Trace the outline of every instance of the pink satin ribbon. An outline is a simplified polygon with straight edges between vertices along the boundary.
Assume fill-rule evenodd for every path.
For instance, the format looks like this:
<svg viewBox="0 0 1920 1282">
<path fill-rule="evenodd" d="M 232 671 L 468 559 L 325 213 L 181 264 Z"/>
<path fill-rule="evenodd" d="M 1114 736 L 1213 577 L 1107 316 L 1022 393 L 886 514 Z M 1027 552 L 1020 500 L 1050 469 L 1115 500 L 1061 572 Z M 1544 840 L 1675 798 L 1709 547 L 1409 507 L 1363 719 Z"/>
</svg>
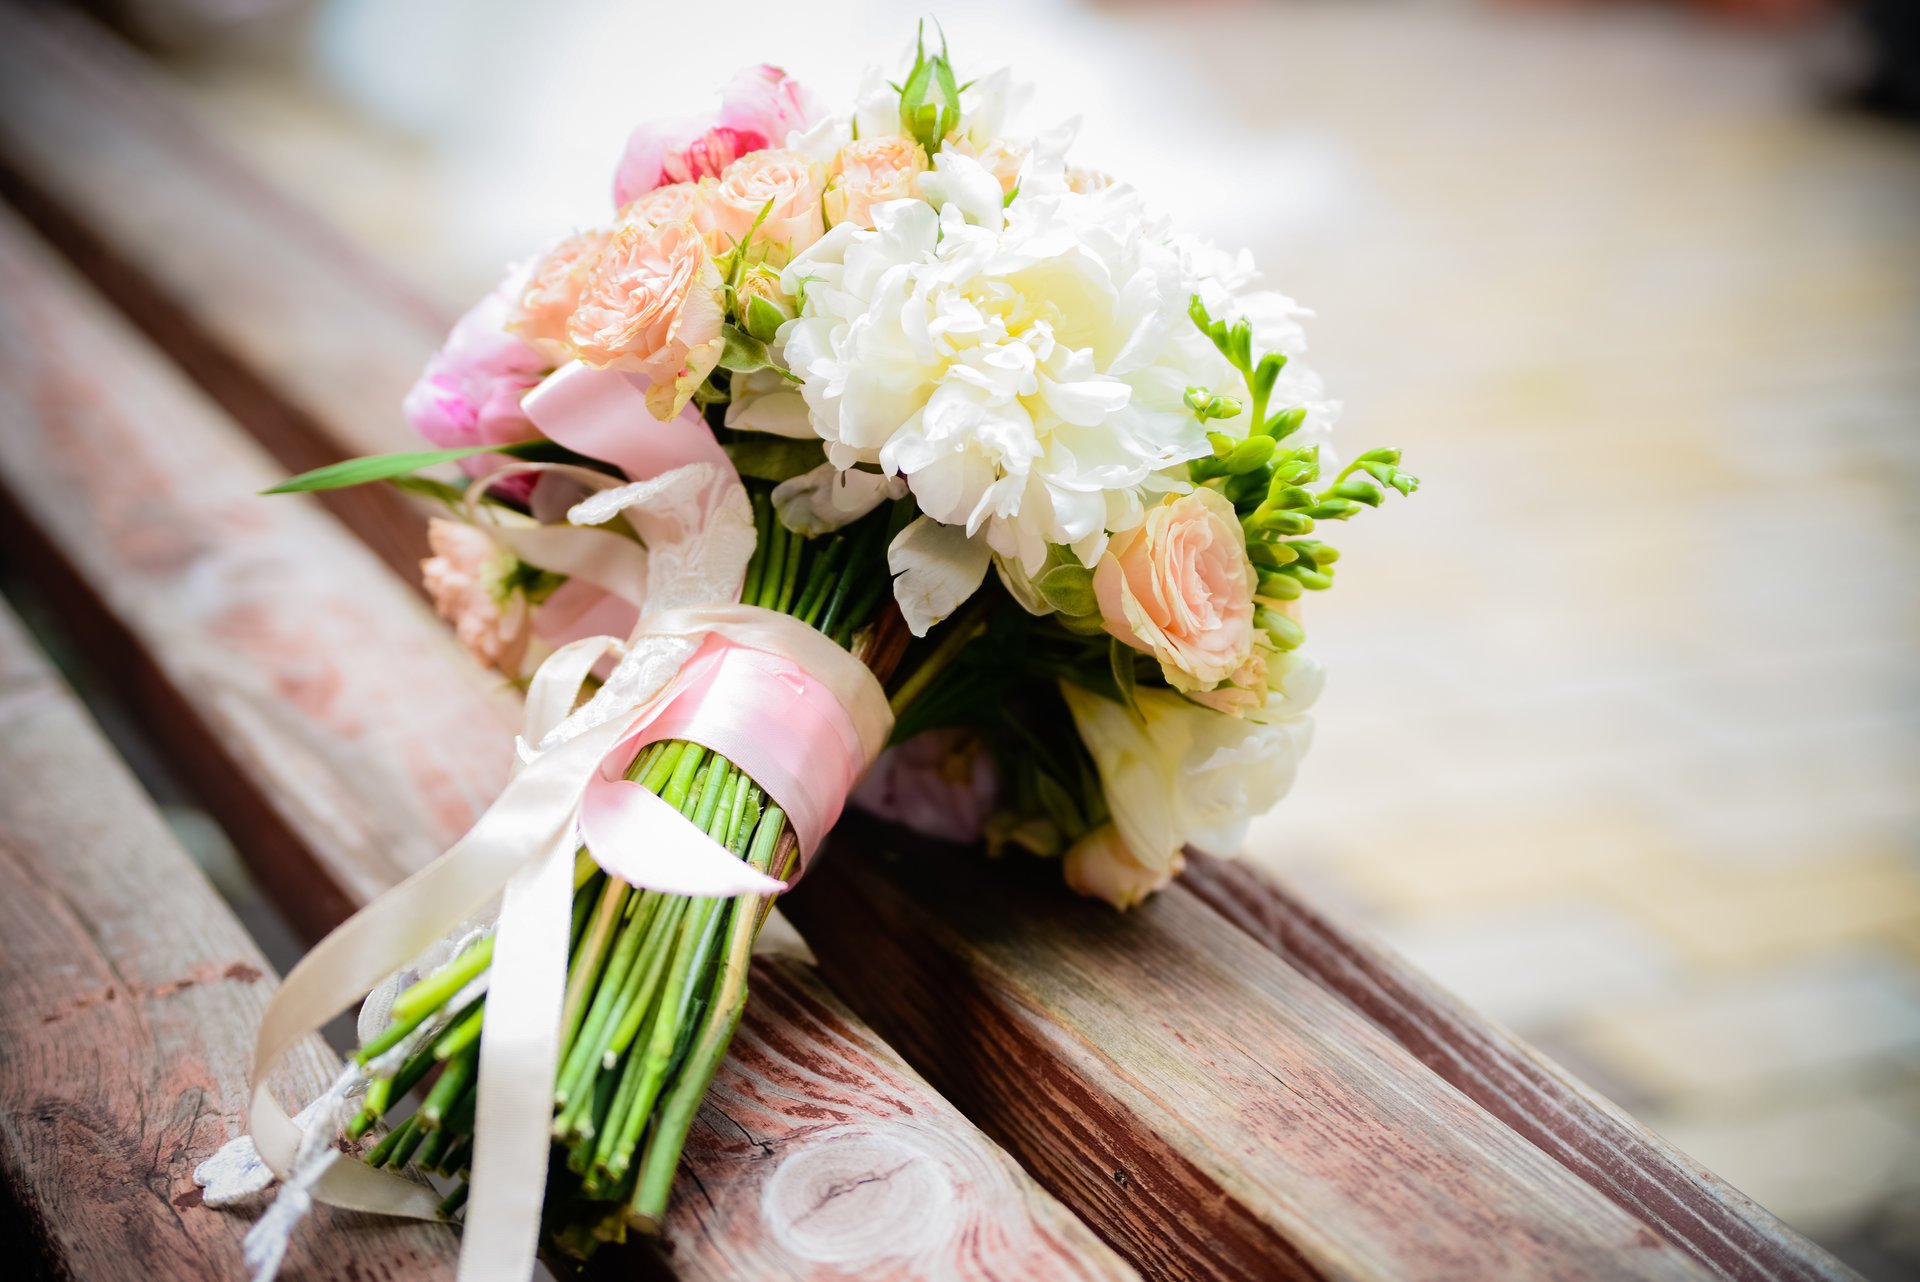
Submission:
<svg viewBox="0 0 1920 1282">
<path fill-rule="evenodd" d="M 524 414 L 550 439 L 574 451 L 615 464 L 632 480 L 647 479 L 693 462 L 718 463 L 729 476 L 735 475 L 731 462 L 696 407 L 690 404 L 667 423 L 656 420 L 644 401 L 648 382 L 644 377 L 615 370 L 596 369 L 575 361 L 550 375 L 521 401 Z"/>
<path fill-rule="evenodd" d="M 785 810 L 801 851 L 795 880 L 834 823 L 871 758 L 846 709 L 827 688 L 786 655 L 751 647 L 711 633 L 630 735 L 604 759 L 581 804 L 581 834 L 590 852 L 603 869 L 633 884 L 671 893 L 707 896 L 779 893 L 788 883 L 757 873 L 654 795 L 622 775 L 647 744 L 674 739 L 697 743 L 729 759 Z M 645 403 L 646 379 L 574 363 L 553 374 L 523 400 L 526 414 L 549 438 L 575 451 L 612 463 L 637 482 L 695 462 L 717 464 L 719 483 L 738 485 L 737 473 L 701 415 L 692 406 L 667 424 L 653 418 Z M 579 637 L 584 624 L 620 614 L 618 603 L 603 595 L 597 603 L 563 588 L 543 613 L 559 637 Z"/>
</svg>

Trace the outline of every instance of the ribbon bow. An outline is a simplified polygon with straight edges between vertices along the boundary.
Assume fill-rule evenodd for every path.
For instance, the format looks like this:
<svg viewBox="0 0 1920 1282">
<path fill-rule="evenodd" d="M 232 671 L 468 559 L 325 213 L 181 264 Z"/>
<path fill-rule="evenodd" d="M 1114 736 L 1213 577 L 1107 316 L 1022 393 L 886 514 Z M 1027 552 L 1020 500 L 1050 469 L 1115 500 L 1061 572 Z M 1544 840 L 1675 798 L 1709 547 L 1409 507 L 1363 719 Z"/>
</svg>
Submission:
<svg viewBox="0 0 1920 1282">
<path fill-rule="evenodd" d="M 879 684 L 861 662 L 795 619 L 736 600 L 755 538 L 750 508 L 736 472 L 696 412 L 661 425 L 644 409 L 645 380 L 576 364 L 560 370 L 525 399 L 526 413 L 552 440 L 620 466 L 633 481 L 625 485 L 591 470 L 521 462 L 476 483 L 475 496 L 505 473 L 555 469 L 593 491 L 569 511 L 572 526 L 489 524 L 492 534 L 524 559 L 630 601 L 641 613 L 630 637 L 592 636 L 561 645 L 537 670 L 527 696 L 519 766 L 500 796 L 451 849 L 328 934 L 288 975 L 263 1017 L 255 1053 L 249 1126 L 258 1155 L 296 1194 L 350 1209 L 421 1218 L 437 1216 L 438 1195 L 419 1184 L 354 1161 L 334 1161 L 309 1133 L 338 1122 L 328 1110 L 304 1127 L 287 1116 L 265 1081 L 294 1046 L 501 896 L 480 1055 L 471 1185 L 459 1274 L 463 1282 L 520 1282 L 532 1273 L 545 1186 L 576 848 L 582 843 L 610 876 L 665 893 L 712 897 L 776 893 L 787 886 L 736 858 L 659 798 L 622 776 L 639 749 L 662 738 L 694 741 L 729 758 L 786 810 L 799 842 L 803 868 L 892 728 L 891 713 Z M 600 690 L 575 710 L 588 675 L 611 653 L 620 656 Z M 596 527 L 618 516 L 630 522 L 643 544 Z"/>
</svg>

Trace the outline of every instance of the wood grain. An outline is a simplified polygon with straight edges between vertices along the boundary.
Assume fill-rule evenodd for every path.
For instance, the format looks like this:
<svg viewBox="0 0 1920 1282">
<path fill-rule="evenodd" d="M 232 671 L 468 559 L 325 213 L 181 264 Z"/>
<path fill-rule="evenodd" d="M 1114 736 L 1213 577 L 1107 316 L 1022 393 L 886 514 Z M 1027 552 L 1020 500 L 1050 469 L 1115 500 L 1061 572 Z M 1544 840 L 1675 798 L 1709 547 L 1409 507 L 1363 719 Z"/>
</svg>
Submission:
<svg viewBox="0 0 1920 1282">
<path fill-rule="evenodd" d="M 0 547 L 59 602 L 92 657 L 110 674 L 276 895 L 309 930 L 320 930 L 458 837 L 504 780 L 513 738 L 508 719 L 438 622 L 368 554 L 302 499 L 257 497 L 271 464 L 9 217 L 0 213 Z M 670 1220 L 665 1248 L 680 1278 L 844 1278 L 885 1257 L 890 1275 L 935 1278 L 1126 1278 L 1132 1271 L 830 997 L 807 969 L 790 965 L 755 972 L 773 1000 L 756 1001 L 720 1093 L 756 1143 L 719 1142 L 742 1128 L 710 1114 L 682 1172 L 701 1206 Z M 912 1261 L 893 1260 L 856 1207 L 895 1206 L 874 1190 L 907 1154 L 919 1155 L 905 1170 L 922 1224 Z"/>
<path fill-rule="evenodd" d="M 1181 883 L 1202 902 L 1353 1007 L 1447 1081 L 1614 1202 L 1686 1250 L 1721 1276 L 1750 1282 L 1854 1278 L 1852 1271 L 1803 1239 L 1750 1199 L 1637 1123 L 1583 1084 L 1380 947 L 1333 923 L 1283 885 L 1249 864 L 1213 859 L 1195 852 Z"/>
<path fill-rule="evenodd" d="M 910 1060 L 1150 1277 L 1678 1278 L 1707 1276 L 1694 1262 L 1439 1079 L 1357 1014 L 1176 886 L 1128 916 L 1066 894 L 1048 864 L 987 865 L 971 852 L 892 845 L 878 824 L 855 824 L 789 897 L 787 913 L 808 938 L 830 983 Z"/>
<path fill-rule="evenodd" d="M 195 1163 L 238 1131 L 256 1025 L 275 982 L 257 949 L 172 837 L 164 821 L 5 608 L 0 606 L 0 940 L 0 1181 L 18 1233 L 8 1233 L 12 1273 L 95 1280 L 202 1279 L 235 1274 L 248 1218 L 205 1209 L 190 1174 Z M 288 1259 L 288 1278 L 368 1280 L 451 1276 L 455 1238 L 445 1227 L 387 1222 L 323 1210 Z M 303 1097 L 324 1088 L 338 1062 L 315 1038 L 293 1057 L 281 1085 Z"/>
<path fill-rule="evenodd" d="M 75 13 L 0 3 L 0 193 L 75 261 L 144 331 L 275 455 L 282 476 L 352 455 L 395 448 L 396 406 L 452 319 L 358 255 L 326 227 L 205 140 L 181 104 L 156 88 L 154 71 L 137 56 Z M 327 495 L 326 506 L 352 521 L 387 562 L 409 573 L 426 546 L 412 503 L 381 486 Z"/>
</svg>

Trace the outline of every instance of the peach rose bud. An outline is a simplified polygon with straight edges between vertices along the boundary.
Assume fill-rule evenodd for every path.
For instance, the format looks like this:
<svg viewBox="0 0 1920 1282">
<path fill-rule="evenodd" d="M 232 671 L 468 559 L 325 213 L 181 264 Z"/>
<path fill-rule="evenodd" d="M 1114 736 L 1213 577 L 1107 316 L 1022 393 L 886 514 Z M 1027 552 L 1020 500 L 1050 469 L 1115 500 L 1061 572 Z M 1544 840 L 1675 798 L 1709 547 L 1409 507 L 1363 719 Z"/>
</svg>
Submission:
<svg viewBox="0 0 1920 1282">
<path fill-rule="evenodd" d="M 1068 850 L 1063 858 L 1063 871 L 1069 887 L 1081 895 L 1103 899 L 1117 909 L 1127 910 L 1162 888 L 1184 869 L 1184 856 L 1177 850 L 1166 866 L 1156 869 L 1141 863 L 1121 838 L 1114 824 L 1108 823 L 1086 834 Z"/>
<path fill-rule="evenodd" d="M 1169 684 L 1182 691 L 1206 690 L 1234 676 L 1250 661 L 1254 643 L 1256 571 L 1247 555 L 1243 531 L 1231 502 L 1214 490 L 1203 488 L 1171 498 L 1149 510 L 1139 527 L 1114 537 L 1095 570 L 1094 587 L 1104 627 L 1113 637 L 1156 657 Z"/>
<path fill-rule="evenodd" d="M 429 522 L 428 536 L 432 556 L 421 561 L 423 584 L 437 614 L 453 624 L 460 644 L 478 663 L 512 675 L 527 642 L 527 604 L 523 594 L 495 595 L 501 551 L 487 535 L 473 526 L 436 517 Z"/>
<path fill-rule="evenodd" d="M 871 211 L 876 204 L 914 197 L 916 176 L 929 168 L 925 152 L 917 142 L 905 137 L 883 137 L 851 143 L 840 151 L 833 162 L 831 179 L 823 201 L 827 223 L 834 226 L 846 221 L 869 231 L 874 227 Z"/>
<path fill-rule="evenodd" d="M 723 347 L 724 283 L 700 233 L 688 222 L 674 222 L 651 228 L 630 224 L 615 230 L 596 262 L 578 304 L 567 323 L 567 336 L 578 359 L 597 367 L 627 370 L 650 379 L 646 403 L 653 414 L 663 421 L 676 415 L 717 364 Z"/>
<path fill-rule="evenodd" d="M 751 239 L 754 244 L 783 253 L 782 262 L 813 244 L 823 233 L 820 166 L 800 154 L 784 150 L 766 150 L 745 155 L 728 166 L 713 186 L 696 221 L 707 232 L 713 253 L 723 255 Z"/>
<path fill-rule="evenodd" d="M 505 328 L 557 366 L 574 358 L 566 331 L 567 322 L 578 305 L 591 272 L 609 237 L 604 230 L 595 229 L 568 237 L 557 244 L 535 265 L 510 314 Z"/>
<path fill-rule="evenodd" d="M 657 188 L 632 200 L 620 210 L 615 226 L 630 224 L 645 227 L 652 227 L 671 222 L 697 221 L 710 194 L 712 184 L 710 180 L 680 182 Z"/>
</svg>

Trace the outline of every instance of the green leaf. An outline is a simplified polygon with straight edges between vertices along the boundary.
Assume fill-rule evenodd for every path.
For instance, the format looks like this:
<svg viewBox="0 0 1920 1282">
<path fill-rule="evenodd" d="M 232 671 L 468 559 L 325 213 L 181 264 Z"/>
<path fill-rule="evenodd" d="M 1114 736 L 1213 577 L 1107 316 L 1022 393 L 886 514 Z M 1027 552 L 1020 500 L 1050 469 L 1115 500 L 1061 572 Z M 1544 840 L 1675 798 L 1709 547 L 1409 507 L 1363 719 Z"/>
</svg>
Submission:
<svg viewBox="0 0 1920 1282">
<path fill-rule="evenodd" d="M 390 479 L 392 484 L 399 490 L 441 502 L 452 508 L 458 508 L 465 502 L 466 487 L 454 485 L 432 478 L 415 475 L 404 475 Z"/>
<path fill-rule="evenodd" d="M 1063 615 L 1084 616 L 1097 612 L 1098 605 L 1093 586 L 1093 571 L 1077 564 L 1059 565 L 1045 573 L 1035 580 L 1034 586 L 1053 608 Z"/>
<path fill-rule="evenodd" d="M 780 326 L 790 319 L 779 307 L 767 299 L 757 295 L 749 298 L 745 310 L 745 327 L 748 335 L 763 343 L 772 343 Z"/>
<path fill-rule="evenodd" d="M 742 477 L 766 481 L 781 482 L 810 471 L 826 461 L 822 442 L 771 436 L 751 436 L 726 444 L 723 448 Z"/>
<path fill-rule="evenodd" d="M 495 453 L 524 457 L 539 453 L 547 442 L 535 441 L 504 445 L 483 445 L 440 450 L 392 453 L 350 459 L 309 471 L 282 482 L 262 492 L 268 494 L 328 491 L 398 478 L 444 463 L 482 454 Z"/>
<path fill-rule="evenodd" d="M 718 362 L 720 368 L 737 373 L 745 373 L 775 366 L 766 343 L 730 323 L 723 326 L 724 346 Z"/>
</svg>

